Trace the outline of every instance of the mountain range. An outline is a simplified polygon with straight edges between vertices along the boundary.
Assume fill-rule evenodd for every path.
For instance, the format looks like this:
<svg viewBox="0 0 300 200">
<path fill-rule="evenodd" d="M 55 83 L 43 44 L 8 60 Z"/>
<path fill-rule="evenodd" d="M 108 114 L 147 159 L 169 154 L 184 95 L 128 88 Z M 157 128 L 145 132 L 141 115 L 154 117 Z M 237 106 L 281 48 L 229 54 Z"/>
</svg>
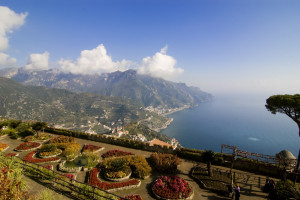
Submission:
<svg viewBox="0 0 300 200">
<path fill-rule="evenodd" d="M 102 96 L 90 93 L 76 93 L 63 89 L 48 88 L 41 86 L 25 86 L 11 79 L 0 77 L 0 116 L 7 118 L 26 120 L 37 120 L 55 124 L 56 127 L 61 127 L 76 130 L 101 133 L 106 132 L 133 122 L 140 122 L 145 124 L 149 123 L 154 128 L 163 126 L 169 119 L 156 113 L 145 110 L 142 105 L 127 98 L 123 97 L 114 97 Z"/>
<path fill-rule="evenodd" d="M 10 78 L 26 85 L 44 86 L 50 88 L 57 88 L 69 90 L 77 93 L 88 92 L 105 96 L 118 97 L 124 97 L 130 99 L 152 111 L 155 111 L 160 114 L 183 108 L 192 107 L 202 102 L 211 100 L 214 97 L 210 94 L 202 91 L 196 87 L 189 87 L 183 83 L 177 83 L 158 78 L 150 77 L 152 76 L 138 74 L 135 70 L 129 70 L 122 72 L 118 71 L 111 73 L 88 75 L 65 73 L 57 69 L 52 69 L 40 71 L 32 71 L 21 68 L 8 68 L 0 70 L 0 76 Z"/>
</svg>

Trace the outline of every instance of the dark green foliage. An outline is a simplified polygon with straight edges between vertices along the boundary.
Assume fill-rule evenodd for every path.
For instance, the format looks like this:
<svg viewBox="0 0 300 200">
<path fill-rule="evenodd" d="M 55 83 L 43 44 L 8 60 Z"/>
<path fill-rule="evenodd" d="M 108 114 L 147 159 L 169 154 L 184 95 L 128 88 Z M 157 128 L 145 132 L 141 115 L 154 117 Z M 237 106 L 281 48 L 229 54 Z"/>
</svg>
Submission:
<svg viewBox="0 0 300 200">
<path fill-rule="evenodd" d="M 32 135 L 34 135 L 34 131 L 33 133 L 32 128 L 30 124 L 28 123 L 20 123 L 16 129 L 16 130 L 20 137 L 24 137 Z"/>
<path fill-rule="evenodd" d="M 22 121 L 20 120 L 8 120 L 7 123 L 8 127 L 13 128 L 13 129 L 17 128 L 19 124 L 21 124 Z"/>
<path fill-rule="evenodd" d="M 154 153 L 150 156 L 152 162 L 158 171 L 162 172 L 163 173 L 175 173 L 177 172 L 177 168 L 181 161 L 177 156 L 177 155 L 168 154 Z"/>
<path fill-rule="evenodd" d="M 38 131 L 39 131 L 47 127 L 47 123 L 45 122 L 34 122 L 36 123 L 32 123 L 32 125 L 31 125 L 33 130 Z"/>
<path fill-rule="evenodd" d="M 56 145 L 52 144 L 44 144 L 39 150 L 39 152 L 53 152 L 57 149 Z"/>
<path fill-rule="evenodd" d="M 272 114 L 281 113 L 285 114 L 289 117 L 295 122 L 296 122 L 299 128 L 299 138 L 300 136 L 300 94 L 296 94 L 294 95 L 276 95 L 269 97 L 266 101 L 266 107 Z"/>
<path fill-rule="evenodd" d="M 295 185 L 292 181 L 288 180 L 285 181 L 281 180 L 276 184 L 276 189 L 278 193 L 279 199 L 286 200 L 293 198 L 292 188 L 296 187 L 295 186 Z"/>
<path fill-rule="evenodd" d="M 211 176 L 213 175 L 212 170 L 211 164 L 214 160 L 215 155 L 213 151 L 209 150 L 207 150 L 203 152 L 202 155 L 202 160 L 207 163 L 207 165 L 208 175 Z"/>
</svg>

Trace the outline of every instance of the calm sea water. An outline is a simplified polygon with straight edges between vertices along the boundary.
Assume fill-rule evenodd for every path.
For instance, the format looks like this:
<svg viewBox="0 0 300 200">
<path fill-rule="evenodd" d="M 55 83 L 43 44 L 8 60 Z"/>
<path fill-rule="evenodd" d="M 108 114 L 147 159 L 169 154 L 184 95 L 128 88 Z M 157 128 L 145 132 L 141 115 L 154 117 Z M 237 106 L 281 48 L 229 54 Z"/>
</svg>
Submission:
<svg viewBox="0 0 300 200">
<path fill-rule="evenodd" d="M 175 137 L 184 147 L 198 149 L 209 149 L 220 153 L 222 144 L 234 145 L 239 147 L 239 149 L 262 154 L 274 155 L 282 150 L 286 149 L 290 151 L 297 157 L 300 146 L 300 142 L 297 125 L 289 118 L 283 114 L 278 114 L 274 115 L 265 109 L 265 101 L 267 97 L 248 97 L 244 96 L 234 97 L 217 96 L 214 101 L 200 104 L 198 107 L 177 112 L 170 115 L 174 120 L 172 124 L 161 132 L 171 137 Z"/>
</svg>

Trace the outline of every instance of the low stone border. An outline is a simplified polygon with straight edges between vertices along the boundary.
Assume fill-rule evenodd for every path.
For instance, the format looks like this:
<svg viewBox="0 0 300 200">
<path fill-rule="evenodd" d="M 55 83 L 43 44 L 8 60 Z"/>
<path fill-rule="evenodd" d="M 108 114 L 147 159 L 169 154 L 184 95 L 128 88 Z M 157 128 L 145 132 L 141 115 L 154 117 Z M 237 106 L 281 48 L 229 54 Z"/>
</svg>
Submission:
<svg viewBox="0 0 300 200">
<path fill-rule="evenodd" d="M 19 152 L 30 151 L 37 149 L 41 146 L 41 143 L 38 144 L 40 145 L 34 148 L 23 150 L 19 150 L 15 148 L 14 150 Z M 37 141 L 37 143 L 38 143 L 38 142 Z"/>
<path fill-rule="evenodd" d="M 131 177 L 132 172 L 131 169 L 129 175 L 126 176 L 122 178 L 116 179 L 118 178 L 115 179 L 107 177 L 104 173 L 104 175 L 105 179 L 110 180 L 108 181 L 119 182 L 129 179 L 130 175 Z"/>
<path fill-rule="evenodd" d="M 77 154 L 74 158 L 69 160 L 68 159 L 66 160 L 70 161 L 74 161 L 79 155 Z M 67 157 L 66 155 L 66 159 Z"/>
<path fill-rule="evenodd" d="M 62 152 L 62 150 L 58 149 L 60 152 L 54 155 L 48 156 L 43 156 L 37 155 L 41 158 L 50 158 L 55 157 L 61 154 Z"/>
<path fill-rule="evenodd" d="M 82 167 L 74 167 L 72 168 L 64 167 L 64 164 L 67 162 L 65 161 L 64 161 L 60 163 L 59 166 L 59 170 L 71 173 L 77 173 L 81 171 L 82 169 Z"/>
</svg>

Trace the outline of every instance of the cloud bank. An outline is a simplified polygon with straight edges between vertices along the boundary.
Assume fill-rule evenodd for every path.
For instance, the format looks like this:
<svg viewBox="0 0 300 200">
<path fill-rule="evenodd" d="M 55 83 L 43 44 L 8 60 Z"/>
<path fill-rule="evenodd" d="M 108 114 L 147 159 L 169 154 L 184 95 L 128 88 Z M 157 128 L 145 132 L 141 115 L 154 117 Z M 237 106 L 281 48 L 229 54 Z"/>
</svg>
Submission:
<svg viewBox="0 0 300 200">
<path fill-rule="evenodd" d="M 4 53 L 7 48 L 9 47 L 9 43 L 8 34 L 10 34 L 16 29 L 23 25 L 25 23 L 25 19 L 27 15 L 27 13 L 23 13 L 19 14 L 16 13 L 12 10 L 7 7 L 1 6 L 0 7 L 0 66 L 9 66 L 13 65 L 16 61 L 16 59 L 9 56 L 8 54 Z"/>
<path fill-rule="evenodd" d="M 91 74 L 100 73 L 113 72 L 118 70 L 120 71 L 124 71 L 128 69 L 132 63 L 131 61 L 125 60 L 115 62 L 113 61 L 112 60 L 111 56 L 107 55 L 107 53 L 106 49 L 103 44 L 100 44 L 99 46 L 94 49 L 90 50 L 85 50 L 81 51 L 81 55 L 80 56 L 77 60 L 76 62 L 69 60 L 62 59 L 58 62 L 62 70 L 66 72 L 70 72 L 76 74 Z"/>
<path fill-rule="evenodd" d="M 141 65 L 138 68 L 138 73 L 143 74 L 145 74 L 166 79 L 171 79 L 180 74 L 184 71 L 183 69 L 179 68 L 175 68 L 176 62 L 176 61 L 173 57 L 166 54 L 167 50 L 167 46 L 166 46 L 159 51 L 161 52 L 154 53 L 156 54 L 151 57 L 149 57 L 143 58 Z"/>
<path fill-rule="evenodd" d="M 29 58 L 27 63 L 28 63 L 24 68 L 28 70 L 32 70 L 36 71 L 45 70 L 49 69 L 49 54 L 50 53 L 46 52 L 42 54 L 31 54 Z"/>
<path fill-rule="evenodd" d="M 81 51 L 80 57 L 75 61 L 64 59 L 59 60 L 58 63 L 62 71 L 77 74 L 97 74 L 113 72 L 118 70 L 120 71 L 124 71 L 135 66 L 135 67 L 139 74 L 145 74 L 166 79 L 171 79 L 183 72 L 183 69 L 179 68 L 175 68 L 176 60 L 172 57 L 166 54 L 167 52 L 167 46 L 161 49 L 160 52 L 155 53 L 152 57 L 147 57 L 143 58 L 141 63 L 137 64 L 131 61 L 127 60 L 122 60 L 121 62 L 112 60 L 111 56 L 108 55 L 105 47 L 102 43 L 94 49 Z"/>
</svg>

